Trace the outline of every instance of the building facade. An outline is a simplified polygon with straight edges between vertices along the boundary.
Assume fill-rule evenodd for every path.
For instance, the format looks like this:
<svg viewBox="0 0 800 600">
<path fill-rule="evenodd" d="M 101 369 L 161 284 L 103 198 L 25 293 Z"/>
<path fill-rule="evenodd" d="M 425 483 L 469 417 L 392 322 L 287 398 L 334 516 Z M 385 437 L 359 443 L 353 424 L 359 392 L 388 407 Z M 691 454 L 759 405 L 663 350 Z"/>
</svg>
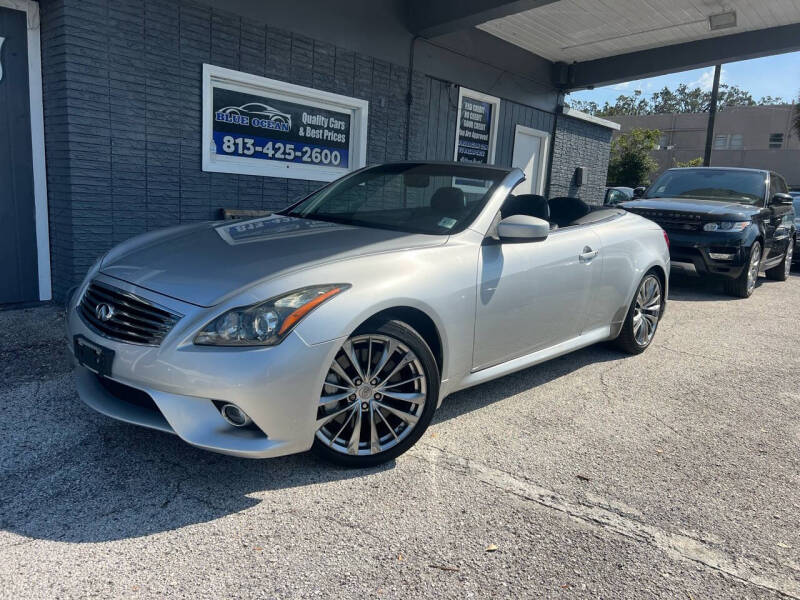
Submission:
<svg viewBox="0 0 800 600">
<path fill-rule="evenodd" d="M 792 130 L 791 121 L 794 105 L 775 105 L 731 108 L 716 113 L 711 159 L 711 166 L 747 167 L 773 170 L 783 175 L 790 187 L 800 189 L 800 137 Z M 661 133 L 659 148 L 651 154 L 659 162 L 659 172 L 674 166 L 678 162 L 686 162 L 704 155 L 708 117 L 707 113 L 693 114 L 664 114 L 633 116 L 620 115 L 612 118 L 621 125 L 621 133 L 635 128 L 658 129 Z"/>
<path fill-rule="evenodd" d="M 578 195 L 591 202 L 601 202 L 612 128 L 578 113 L 560 114 L 561 91 L 551 82 L 551 63 L 526 52 L 516 68 L 510 67 L 521 50 L 476 29 L 430 42 L 410 34 L 399 2 L 358 0 L 346 3 L 305 1 L 286 6 L 254 1 L 169 0 L 0 0 L 0 39 L 6 39 L 0 97 L 12 109 L 0 121 L 0 151 L 16 158 L 5 163 L 3 176 L 21 183 L 0 193 L 5 210 L 0 225 L 6 259 L 0 267 L 0 304 L 64 298 L 97 258 L 115 244 L 149 230 L 202 220 L 218 219 L 222 208 L 278 210 L 325 183 L 310 169 L 285 178 L 280 171 L 260 171 L 260 166 L 210 169 L 203 156 L 209 143 L 203 127 L 217 125 L 205 102 L 204 68 L 233 73 L 241 85 L 265 81 L 286 91 L 305 89 L 307 104 L 316 105 L 315 94 L 360 106 L 363 124 L 349 142 L 349 168 L 402 159 L 453 160 L 464 134 L 467 110 L 483 103 L 464 104 L 471 98 L 490 97 L 491 120 L 481 126 L 490 128 L 491 150 L 483 161 L 505 167 L 518 166 L 530 169 L 531 191 L 554 195 Z M 587 175 L 578 186 L 573 175 L 579 165 Z"/>
</svg>

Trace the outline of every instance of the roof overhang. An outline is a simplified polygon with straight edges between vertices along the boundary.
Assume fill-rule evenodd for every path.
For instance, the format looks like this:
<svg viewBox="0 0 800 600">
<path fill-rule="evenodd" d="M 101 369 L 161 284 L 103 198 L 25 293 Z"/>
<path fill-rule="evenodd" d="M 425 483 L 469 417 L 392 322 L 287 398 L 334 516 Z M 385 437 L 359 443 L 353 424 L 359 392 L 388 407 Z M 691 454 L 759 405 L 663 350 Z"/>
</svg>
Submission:
<svg viewBox="0 0 800 600">
<path fill-rule="evenodd" d="M 781 0 L 727 0 L 724 4 L 684 0 L 656 3 L 640 0 L 612 3 L 593 0 L 463 0 L 459 2 L 439 2 L 428 0 L 407 0 L 409 30 L 425 38 L 435 38 L 469 28 L 477 28 L 554 64 L 552 84 L 564 91 L 602 85 L 722 63 L 800 50 L 800 3 Z"/>
</svg>

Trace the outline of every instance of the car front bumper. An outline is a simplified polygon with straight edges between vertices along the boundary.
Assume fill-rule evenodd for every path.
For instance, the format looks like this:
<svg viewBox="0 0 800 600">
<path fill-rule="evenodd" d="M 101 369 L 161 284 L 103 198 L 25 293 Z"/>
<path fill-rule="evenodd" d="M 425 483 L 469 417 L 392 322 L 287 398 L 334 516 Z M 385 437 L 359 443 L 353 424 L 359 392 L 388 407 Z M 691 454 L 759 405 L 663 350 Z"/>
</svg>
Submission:
<svg viewBox="0 0 800 600">
<path fill-rule="evenodd" d="M 335 340 L 309 345 L 294 331 L 278 346 L 245 348 L 198 346 L 185 342 L 186 326 L 181 322 L 202 323 L 209 311 L 113 280 L 108 280 L 115 285 L 185 315 L 159 346 L 147 346 L 122 342 L 102 336 L 89 327 L 75 310 L 79 294 L 69 303 L 67 315 L 68 345 L 72 352 L 74 336 L 81 335 L 93 343 L 115 351 L 109 379 L 121 385 L 110 385 L 90 370 L 76 364 L 76 385 L 81 399 L 97 411 L 123 421 L 176 434 L 189 444 L 212 451 L 244 457 L 267 458 L 309 450 L 314 440 L 317 409 L 324 378 L 343 340 Z M 217 408 L 225 403 L 233 403 L 250 415 L 255 426 L 238 428 L 226 423 Z"/>
<path fill-rule="evenodd" d="M 733 279 L 737 278 L 746 267 L 749 256 L 748 252 L 749 247 L 744 244 L 741 236 L 720 234 L 716 233 L 691 234 L 676 232 L 668 232 L 670 243 L 670 255 L 672 270 L 703 276 L 710 276 Z M 726 258 L 719 258 L 720 254 Z"/>
</svg>

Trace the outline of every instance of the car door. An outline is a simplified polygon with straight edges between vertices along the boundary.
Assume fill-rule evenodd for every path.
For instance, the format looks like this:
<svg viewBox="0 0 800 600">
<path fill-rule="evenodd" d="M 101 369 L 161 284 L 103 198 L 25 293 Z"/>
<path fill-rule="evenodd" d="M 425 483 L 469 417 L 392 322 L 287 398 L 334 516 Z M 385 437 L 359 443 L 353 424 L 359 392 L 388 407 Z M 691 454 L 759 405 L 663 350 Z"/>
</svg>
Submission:
<svg viewBox="0 0 800 600">
<path fill-rule="evenodd" d="M 790 205 L 773 204 L 772 199 L 776 193 L 788 193 L 788 188 L 782 177 L 771 171 L 768 202 L 769 211 L 768 222 L 766 226 L 766 235 L 765 246 L 768 250 L 767 260 L 781 256 L 787 251 L 791 228 L 791 215 L 792 209 Z"/>
<path fill-rule="evenodd" d="M 583 328 L 593 277 L 598 276 L 602 261 L 600 238 L 587 226 L 572 226 L 552 231 L 546 240 L 529 242 L 504 243 L 487 236 L 481 248 L 478 269 L 476 320 L 473 354 L 473 369 L 485 368 L 559 343 L 578 336 Z"/>
</svg>

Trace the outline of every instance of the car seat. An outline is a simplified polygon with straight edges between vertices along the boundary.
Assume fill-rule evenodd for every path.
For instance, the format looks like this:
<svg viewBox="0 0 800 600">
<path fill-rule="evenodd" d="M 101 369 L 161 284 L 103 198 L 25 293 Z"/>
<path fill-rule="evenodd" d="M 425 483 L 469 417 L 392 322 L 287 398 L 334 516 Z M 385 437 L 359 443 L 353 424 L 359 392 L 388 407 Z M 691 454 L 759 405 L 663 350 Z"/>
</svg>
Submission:
<svg viewBox="0 0 800 600">
<path fill-rule="evenodd" d="M 591 211 L 591 207 L 579 198 L 575 197 L 556 197 L 549 200 L 550 220 L 560 227 L 565 227 L 569 225 L 574 221 L 586 215 Z"/>
<path fill-rule="evenodd" d="M 513 215 L 525 215 L 539 218 L 548 221 L 550 220 L 550 211 L 549 206 L 545 198 L 541 195 L 529 194 L 522 194 L 517 196 L 509 195 L 501 208 L 501 217 L 506 218 Z"/>
<path fill-rule="evenodd" d="M 464 192 L 460 188 L 452 187 L 443 187 L 436 190 L 431 198 L 430 204 L 431 209 L 434 214 L 454 217 L 462 214 L 466 206 L 466 200 Z"/>
</svg>

